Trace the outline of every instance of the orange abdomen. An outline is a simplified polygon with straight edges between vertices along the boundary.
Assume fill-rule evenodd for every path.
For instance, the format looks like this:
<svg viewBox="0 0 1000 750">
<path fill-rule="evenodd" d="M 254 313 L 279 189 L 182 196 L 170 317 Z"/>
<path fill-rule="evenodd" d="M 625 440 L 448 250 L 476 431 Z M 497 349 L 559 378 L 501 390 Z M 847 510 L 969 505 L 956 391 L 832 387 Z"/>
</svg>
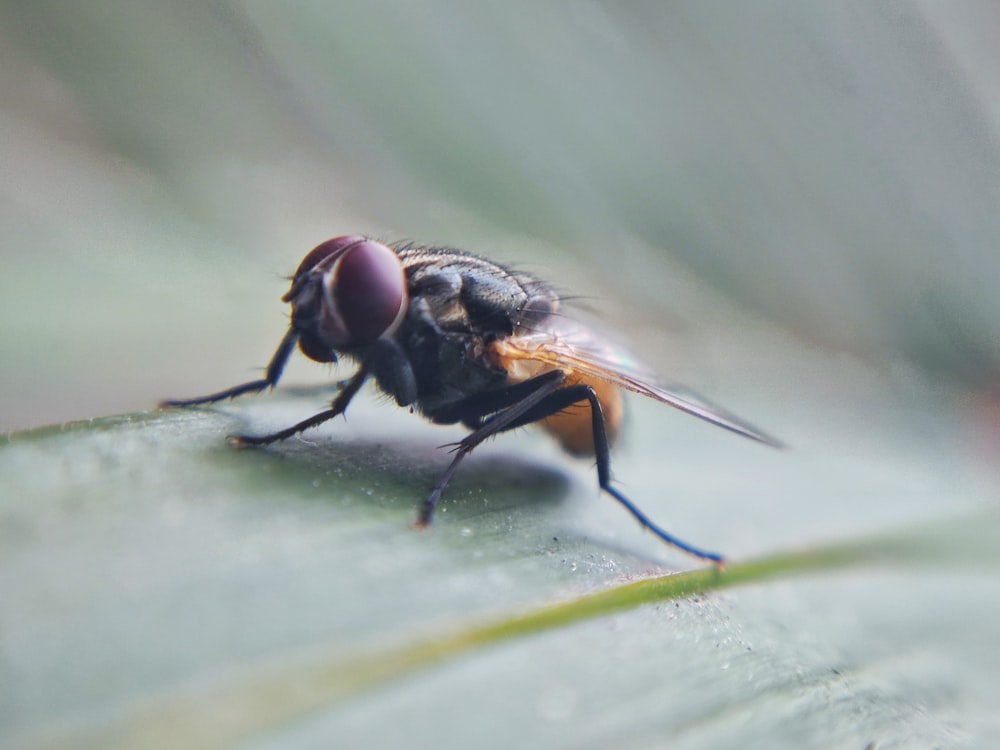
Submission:
<svg viewBox="0 0 1000 750">
<path fill-rule="evenodd" d="M 585 399 L 542 421 L 541 425 L 561 442 L 563 449 L 572 454 L 582 456 L 594 456 L 593 426 L 590 404 Z M 587 378 L 572 374 L 567 380 L 566 385 L 574 385 L 584 383 L 591 386 L 596 393 L 601 404 L 609 444 L 613 445 L 619 433 L 624 413 L 622 394 L 618 387 L 599 379 Z"/>
<path fill-rule="evenodd" d="M 510 344 L 510 340 L 502 339 L 493 343 L 490 352 L 492 363 L 508 372 L 508 383 L 520 383 L 555 369 L 563 369 L 567 374 L 565 386 L 585 384 L 593 388 L 601 405 L 609 445 L 613 445 L 619 433 L 624 413 L 623 397 L 619 387 L 603 379 L 574 371 L 569 368 L 558 368 L 540 359 L 535 359 Z M 541 421 L 540 425 L 555 437 L 567 452 L 580 456 L 594 456 L 593 423 L 589 401 L 585 399 Z"/>
</svg>

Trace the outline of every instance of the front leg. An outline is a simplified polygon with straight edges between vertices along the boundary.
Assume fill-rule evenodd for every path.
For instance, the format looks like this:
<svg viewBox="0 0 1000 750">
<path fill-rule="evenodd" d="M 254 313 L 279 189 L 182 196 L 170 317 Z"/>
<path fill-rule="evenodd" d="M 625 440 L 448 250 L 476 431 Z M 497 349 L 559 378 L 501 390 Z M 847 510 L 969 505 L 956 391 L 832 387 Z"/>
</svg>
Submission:
<svg viewBox="0 0 1000 750">
<path fill-rule="evenodd" d="M 299 338 L 299 333 L 294 328 L 290 328 L 281 341 L 266 370 L 265 378 L 248 382 L 237 386 L 205 396 L 187 399 L 169 399 L 161 401 L 158 405 L 159 408 L 183 407 L 212 403 L 233 398 L 248 393 L 256 393 L 275 386 L 280 378 L 284 368 Z"/>
<path fill-rule="evenodd" d="M 369 373 L 366 367 L 362 366 L 358 371 L 344 386 L 331 403 L 331 408 L 315 415 L 288 428 L 267 435 L 259 436 L 237 435 L 228 437 L 229 442 L 235 446 L 258 445 L 266 445 L 295 435 L 305 430 L 319 425 L 334 418 L 344 412 L 367 378 Z"/>
<path fill-rule="evenodd" d="M 367 357 L 371 370 L 380 389 L 393 396 L 399 406 L 409 406 L 417 400 L 418 392 L 416 377 L 412 366 L 404 351 L 394 339 L 380 339 L 373 343 L 371 351 Z"/>
</svg>

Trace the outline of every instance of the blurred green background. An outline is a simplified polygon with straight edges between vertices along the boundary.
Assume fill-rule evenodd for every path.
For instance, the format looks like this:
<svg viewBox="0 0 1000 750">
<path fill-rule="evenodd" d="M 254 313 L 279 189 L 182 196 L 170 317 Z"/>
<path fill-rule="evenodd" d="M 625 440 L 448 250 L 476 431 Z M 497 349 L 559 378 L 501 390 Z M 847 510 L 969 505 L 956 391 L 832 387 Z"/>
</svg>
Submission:
<svg viewBox="0 0 1000 750">
<path fill-rule="evenodd" d="M 307 249 L 328 236 L 357 231 L 461 246 L 552 274 L 614 316 L 625 299 L 660 328 L 647 345 L 656 360 L 672 332 L 687 349 L 663 364 L 739 383 L 750 353 L 722 351 L 719 362 L 697 361 L 721 345 L 712 328 L 765 319 L 802 345 L 860 360 L 893 378 L 910 366 L 942 383 L 985 388 L 995 383 L 1000 354 L 999 156 L 1000 84 L 994 74 L 996 12 L 989 3 L 950 8 L 916 2 L 875 9 L 867 3 L 591 3 L 468 8 L 465 4 L 237 3 L 4 3 L 0 10 L 2 106 L 3 350 L 1 427 L 7 429 L 147 407 L 163 394 L 242 376 L 241 368 L 264 363 L 280 332 L 282 281 Z M 761 374 L 778 387 L 788 362 Z"/>
<path fill-rule="evenodd" d="M 740 554 L 987 511 L 1000 500 L 1000 76 L 1000 11 L 994 3 L 738 2 L 555 3 L 77 2 L 0 3 L 0 352 L 0 431 L 152 408 L 161 397 L 196 395 L 255 377 L 285 329 L 284 280 L 307 250 L 328 237 L 355 232 L 457 246 L 534 270 L 581 297 L 667 377 L 685 382 L 786 440 L 795 450 L 767 456 L 633 400 L 633 430 L 616 473 L 660 500 L 683 537 Z M 998 736 L 988 676 L 997 661 L 976 656 L 997 646 L 988 634 L 953 629 L 972 618 L 957 610 L 954 619 L 901 644 L 902 654 L 934 652 L 918 683 L 945 662 L 952 666 L 940 712 L 920 693 L 899 716 L 930 716 L 926 740 L 960 744 Z M 996 559 L 979 579 L 948 578 L 943 588 L 958 602 L 975 600 L 980 621 L 996 616 Z M 20 694 L 2 717 L 45 715 L 44 685 L 59 672 L 17 673 L 38 695 Z M 895 583 L 893 610 L 919 623 L 930 608 L 918 579 Z M 810 600 L 787 591 L 783 610 L 836 652 Z M 616 543 L 658 561 L 663 552 L 610 509 Z M 297 360 L 287 381 L 325 383 L 338 374 Z M 846 609 L 878 609 L 878 588 L 858 584 Z M 641 474 L 666 463 L 665 454 L 697 468 L 663 479 Z M 716 494 L 712 513 L 677 499 L 708 487 Z M 22 476 L 6 490 L 46 495 Z M 395 417 L 363 406 L 377 430 Z M 433 446 L 450 438 L 430 429 L 421 435 Z M 31 578 L 14 576 L 5 585 L 22 592 Z M 517 439 L 488 450 L 517 453 Z M 204 444 L 222 443 L 223 425 Z M 19 459 L 19 471 L 45 471 Z M 45 558 L 41 544 L 22 554 Z"/>
</svg>

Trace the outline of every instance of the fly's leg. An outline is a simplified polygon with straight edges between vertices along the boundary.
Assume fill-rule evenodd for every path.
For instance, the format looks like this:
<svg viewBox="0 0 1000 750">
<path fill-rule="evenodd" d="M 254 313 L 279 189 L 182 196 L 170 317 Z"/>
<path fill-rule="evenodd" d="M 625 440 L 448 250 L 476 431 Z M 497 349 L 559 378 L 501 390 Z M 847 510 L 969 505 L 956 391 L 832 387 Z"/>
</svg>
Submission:
<svg viewBox="0 0 1000 750">
<path fill-rule="evenodd" d="M 542 375 L 512 388 L 480 395 L 463 401 L 456 411 L 466 415 L 465 419 L 471 419 L 475 414 L 496 413 L 456 445 L 454 458 L 421 507 L 417 523 L 421 527 L 429 526 L 441 495 L 463 459 L 477 446 L 485 440 L 511 427 L 512 423 L 537 406 L 559 389 L 565 380 L 565 373 L 559 369 Z"/>
<path fill-rule="evenodd" d="M 264 445 L 288 438 L 305 430 L 319 425 L 343 413 L 370 374 L 374 373 L 378 384 L 387 392 L 392 393 L 402 407 L 415 401 L 417 388 L 414 373 L 400 346 L 393 341 L 386 339 L 373 344 L 373 354 L 343 386 L 332 402 L 330 408 L 290 427 L 264 436 L 231 436 L 228 441 L 235 445 Z"/>
<path fill-rule="evenodd" d="M 392 338 L 381 338 L 372 344 L 372 351 L 366 361 L 380 389 L 393 396 L 399 406 L 409 406 L 417 400 L 418 392 L 416 377 L 409 359 L 400 345 Z"/>
<path fill-rule="evenodd" d="M 611 484 L 610 459 L 610 448 L 607 436 L 603 411 L 596 393 L 589 385 L 581 384 L 559 389 L 548 393 L 526 410 L 522 410 L 514 419 L 505 420 L 503 426 L 491 433 L 517 428 L 546 418 L 582 401 L 588 401 L 591 409 L 593 438 L 599 486 L 621 504 L 641 525 L 663 541 L 687 553 L 710 562 L 721 568 L 725 562 L 723 556 L 700 549 L 681 540 L 656 524 L 621 492 Z M 504 413 L 488 420 L 478 432 L 488 430 Z"/>
<path fill-rule="evenodd" d="M 345 411 L 350 402 L 360 389 L 369 375 L 367 368 L 362 367 L 344 386 L 331 403 L 331 408 L 317 414 L 290 427 L 273 433 L 261 436 L 251 436 L 243 435 L 231 436 L 227 439 L 233 445 L 239 446 L 254 445 L 265 445 L 291 437 L 305 430 L 319 425 L 336 417 Z"/>
<path fill-rule="evenodd" d="M 159 403 L 159 408 L 184 407 L 212 403 L 232 398 L 249 393 L 256 393 L 275 386 L 280 378 L 284 368 L 299 338 L 298 332 L 290 328 L 283 338 L 267 367 L 265 378 L 248 382 L 210 395 L 188 399 L 174 399 L 164 400 Z"/>
<path fill-rule="evenodd" d="M 483 426 L 489 417 L 518 403 L 535 392 L 540 386 L 544 385 L 551 379 L 562 381 L 565 376 L 557 376 L 550 372 L 538 377 L 512 385 L 478 394 L 459 401 L 436 412 L 433 417 L 434 422 L 445 424 L 460 422 L 471 430 L 476 430 Z"/>
</svg>

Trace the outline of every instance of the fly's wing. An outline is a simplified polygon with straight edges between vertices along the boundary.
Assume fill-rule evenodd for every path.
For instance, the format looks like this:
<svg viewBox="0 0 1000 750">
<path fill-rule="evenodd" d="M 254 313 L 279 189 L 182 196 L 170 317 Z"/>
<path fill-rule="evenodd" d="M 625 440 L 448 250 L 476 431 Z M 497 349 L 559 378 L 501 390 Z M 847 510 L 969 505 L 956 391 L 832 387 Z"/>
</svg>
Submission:
<svg viewBox="0 0 1000 750">
<path fill-rule="evenodd" d="M 743 436 L 774 447 L 785 447 L 780 441 L 718 406 L 712 404 L 683 386 L 661 384 L 654 372 L 626 351 L 601 340 L 589 328 L 574 320 L 556 315 L 546 320 L 544 329 L 521 332 L 494 343 L 501 357 L 511 360 L 524 360 L 545 365 L 545 369 L 556 368 L 605 381 L 627 390 L 659 401 L 706 421 Z"/>
</svg>

